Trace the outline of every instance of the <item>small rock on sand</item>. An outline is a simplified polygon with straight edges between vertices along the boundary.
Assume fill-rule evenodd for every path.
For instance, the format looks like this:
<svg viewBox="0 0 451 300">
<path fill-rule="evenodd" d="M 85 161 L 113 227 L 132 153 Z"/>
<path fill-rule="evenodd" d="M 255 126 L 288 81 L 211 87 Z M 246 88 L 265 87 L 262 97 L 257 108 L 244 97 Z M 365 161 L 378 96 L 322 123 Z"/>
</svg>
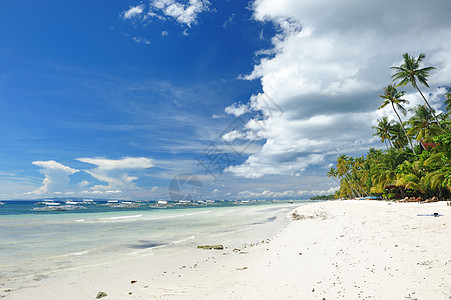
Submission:
<svg viewBox="0 0 451 300">
<path fill-rule="evenodd" d="M 96 297 L 96 299 L 99 299 L 107 296 L 107 294 L 105 292 L 99 291 Z"/>
</svg>

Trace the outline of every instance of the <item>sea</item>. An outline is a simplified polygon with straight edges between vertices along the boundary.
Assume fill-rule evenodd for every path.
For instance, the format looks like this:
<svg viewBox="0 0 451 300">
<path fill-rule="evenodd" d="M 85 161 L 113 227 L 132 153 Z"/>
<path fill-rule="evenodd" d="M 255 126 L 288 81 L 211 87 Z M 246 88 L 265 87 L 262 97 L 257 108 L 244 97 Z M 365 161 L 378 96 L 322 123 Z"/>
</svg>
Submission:
<svg viewBox="0 0 451 300">
<path fill-rule="evenodd" d="M 274 235 L 287 224 L 286 214 L 291 210 L 308 201 L 279 201 L 275 203 L 267 201 L 249 202 L 233 202 L 225 201 L 193 206 L 170 206 L 163 208 L 157 208 L 149 203 L 134 204 L 137 207 L 121 207 L 99 202 L 92 204 L 76 204 L 86 207 L 81 209 L 62 211 L 36 211 L 36 201 L 4 201 L 0 208 L 0 297 L 7 291 L 39 285 L 39 281 L 50 278 L 64 272 L 94 266 L 99 266 L 143 256 L 172 252 L 177 252 L 196 247 L 201 244 L 222 244 L 231 246 L 238 245 L 251 241 L 257 241 Z"/>
</svg>

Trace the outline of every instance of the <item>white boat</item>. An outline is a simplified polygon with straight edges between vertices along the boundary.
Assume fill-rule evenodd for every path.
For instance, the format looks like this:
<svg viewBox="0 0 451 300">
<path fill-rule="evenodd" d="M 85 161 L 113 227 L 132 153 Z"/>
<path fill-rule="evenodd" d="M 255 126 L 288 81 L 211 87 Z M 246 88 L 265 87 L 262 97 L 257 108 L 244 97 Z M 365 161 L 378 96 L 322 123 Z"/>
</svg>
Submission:
<svg viewBox="0 0 451 300">
<path fill-rule="evenodd" d="M 149 205 L 150 208 L 167 208 L 173 206 L 167 203 L 169 202 L 165 200 L 159 200 L 154 204 Z"/>
<path fill-rule="evenodd" d="M 45 200 L 41 203 L 48 206 L 60 206 L 61 204 L 62 203 L 56 202 L 55 202 L 52 200 Z"/>
<path fill-rule="evenodd" d="M 0 202 L 0 205 L 2 205 L 6 203 Z"/>
<path fill-rule="evenodd" d="M 36 207 L 30 210 L 35 211 L 41 211 L 45 212 L 54 211 L 65 211 L 72 210 L 87 209 L 86 207 L 82 206 L 66 205 L 62 205 L 59 203 L 61 205 L 49 205 L 37 207 Z"/>
<path fill-rule="evenodd" d="M 191 202 L 193 201 L 185 200 L 180 200 L 176 203 L 176 205 L 187 206 L 192 205 L 196 205 L 198 204 Z"/>
<path fill-rule="evenodd" d="M 68 205 L 76 205 L 80 203 L 81 202 L 70 201 L 66 201 L 65 204 Z"/>
<path fill-rule="evenodd" d="M 82 203 L 85 204 L 96 204 L 93 199 L 83 199 Z"/>
</svg>

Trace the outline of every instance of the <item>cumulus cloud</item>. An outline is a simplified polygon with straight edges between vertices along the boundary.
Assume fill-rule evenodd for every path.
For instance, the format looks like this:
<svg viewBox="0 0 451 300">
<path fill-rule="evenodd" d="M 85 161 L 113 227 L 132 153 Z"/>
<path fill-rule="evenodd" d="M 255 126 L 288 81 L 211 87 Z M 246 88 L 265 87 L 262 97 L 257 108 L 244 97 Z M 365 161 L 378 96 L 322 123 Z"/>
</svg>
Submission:
<svg viewBox="0 0 451 300">
<path fill-rule="evenodd" d="M 145 5 L 141 4 L 143 5 L 133 6 L 135 7 L 131 6 L 128 10 L 124 11 L 122 15 L 124 20 L 131 19 L 136 17 L 142 14 L 145 8 Z"/>
<path fill-rule="evenodd" d="M 92 189 L 96 191 L 106 193 L 106 192 L 118 194 L 118 193 L 122 193 L 122 190 L 132 190 L 137 188 L 134 182 L 138 177 L 128 175 L 131 172 L 142 170 L 153 167 L 153 160 L 148 158 L 140 157 L 127 157 L 117 160 L 102 158 L 77 158 L 78 161 L 98 166 L 94 169 L 86 170 L 84 171 L 96 179 L 107 184 L 108 185 L 95 185 Z"/>
<path fill-rule="evenodd" d="M 250 110 L 248 106 L 248 105 L 240 103 L 233 103 L 233 104 L 225 108 L 225 112 L 228 114 L 231 114 L 237 117 L 244 114 L 245 113 L 249 112 Z"/>
<path fill-rule="evenodd" d="M 400 64 L 403 53 L 408 52 L 415 56 L 422 52 L 427 54 L 426 65 L 433 65 L 438 69 L 430 76 L 431 92 L 435 91 L 436 85 L 451 84 L 451 39 L 451 25 L 448 21 L 451 1 L 439 0 L 426 7 L 420 0 L 414 0 L 407 6 L 401 1 L 362 2 L 353 0 L 336 1 L 332 0 L 319 1 L 299 0 L 256 0 L 252 6 L 255 20 L 263 22 L 273 22 L 279 31 L 272 39 L 273 48 L 257 52 L 261 57 L 251 73 L 241 77 L 247 80 L 260 80 L 264 93 L 251 97 L 248 108 L 257 115 L 244 126 L 244 131 L 251 129 L 266 143 L 242 164 L 229 167 L 228 171 L 238 176 L 254 178 L 269 174 L 286 175 L 296 175 L 312 165 L 329 164 L 339 154 L 362 153 L 372 146 L 380 146 L 373 140 L 371 127 L 380 114 L 377 108 L 381 102 L 378 95 L 382 93 L 382 88 L 391 82 L 391 66 Z M 420 101 L 413 90 L 406 87 L 407 91 L 406 98 L 414 104 Z M 264 96 L 274 101 L 280 109 L 278 114 L 268 107 Z M 225 109 L 234 114 L 239 114 L 243 104 L 236 103 Z M 226 138 L 247 136 L 232 131 Z M 440 108 L 440 101 L 432 101 L 436 109 Z"/>
<path fill-rule="evenodd" d="M 45 175 L 42 186 L 32 192 L 37 195 L 51 193 L 60 193 L 67 187 L 70 180 L 69 176 L 79 171 L 75 169 L 69 167 L 52 160 L 48 161 L 35 161 L 31 163 L 41 168 L 40 172 Z"/>
<path fill-rule="evenodd" d="M 187 25 L 189 27 L 197 22 L 197 18 L 200 13 L 204 12 L 209 10 L 210 3 L 206 0 L 190 0 L 185 4 L 178 1 L 172 0 L 155 0 L 151 2 L 151 7 L 156 10 L 162 13 L 166 16 L 174 19 L 181 24 Z"/>
</svg>

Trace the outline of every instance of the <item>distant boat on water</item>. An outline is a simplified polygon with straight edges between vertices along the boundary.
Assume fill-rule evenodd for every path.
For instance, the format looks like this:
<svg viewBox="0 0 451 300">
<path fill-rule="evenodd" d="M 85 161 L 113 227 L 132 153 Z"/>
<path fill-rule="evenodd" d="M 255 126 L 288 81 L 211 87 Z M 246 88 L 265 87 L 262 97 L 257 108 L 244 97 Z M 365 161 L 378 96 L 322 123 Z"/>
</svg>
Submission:
<svg viewBox="0 0 451 300">
<path fill-rule="evenodd" d="M 57 211 L 66 211 L 70 210 L 87 209 L 86 207 L 78 205 L 71 205 L 70 202 L 77 204 L 76 202 L 70 201 L 66 201 L 65 205 L 63 205 L 59 202 L 56 202 L 52 200 L 44 200 L 40 202 L 34 204 L 38 206 L 30 210 L 33 211 L 40 211 L 44 212 Z"/>
<path fill-rule="evenodd" d="M 96 204 L 93 199 L 83 199 L 82 203 L 85 204 Z"/>
<path fill-rule="evenodd" d="M 121 201 L 119 204 L 119 201 L 115 200 L 109 200 L 106 205 L 111 207 L 114 208 L 136 208 L 140 207 L 140 205 L 139 203 L 135 203 L 131 201 Z"/>
<path fill-rule="evenodd" d="M 154 204 L 149 205 L 150 208 L 167 208 L 173 206 L 169 204 L 168 201 L 164 200 L 159 200 Z"/>
<path fill-rule="evenodd" d="M 78 206 L 72 205 L 61 205 L 59 202 L 59 205 L 50 205 L 35 207 L 30 211 L 34 211 L 49 212 L 54 211 L 66 211 L 83 209 L 87 209 L 86 207 L 77 205 Z"/>
<path fill-rule="evenodd" d="M 2 205 L 6 203 L 0 202 L 0 205 Z"/>
<path fill-rule="evenodd" d="M 53 200 L 43 200 L 42 202 L 38 202 L 34 204 L 36 205 L 40 205 L 53 206 L 58 206 L 62 204 L 58 202 L 56 202 Z"/>
</svg>

